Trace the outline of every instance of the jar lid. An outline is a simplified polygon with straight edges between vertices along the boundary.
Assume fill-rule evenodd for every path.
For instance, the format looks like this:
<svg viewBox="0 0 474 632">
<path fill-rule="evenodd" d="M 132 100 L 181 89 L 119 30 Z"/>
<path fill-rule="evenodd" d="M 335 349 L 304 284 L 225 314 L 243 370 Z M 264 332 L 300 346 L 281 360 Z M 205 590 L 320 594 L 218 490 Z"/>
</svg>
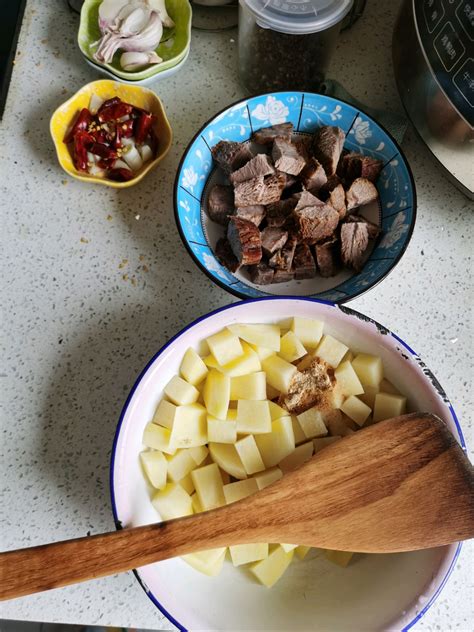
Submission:
<svg viewBox="0 0 474 632">
<path fill-rule="evenodd" d="M 352 6 L 354 0 L 239 0 L 241 5 L 249 9 L 254 15 L 258 22 L 259 26 L 288 34 L 307 34 L 322 31 L 335 25 L 344 18 Z"/>
</svg>

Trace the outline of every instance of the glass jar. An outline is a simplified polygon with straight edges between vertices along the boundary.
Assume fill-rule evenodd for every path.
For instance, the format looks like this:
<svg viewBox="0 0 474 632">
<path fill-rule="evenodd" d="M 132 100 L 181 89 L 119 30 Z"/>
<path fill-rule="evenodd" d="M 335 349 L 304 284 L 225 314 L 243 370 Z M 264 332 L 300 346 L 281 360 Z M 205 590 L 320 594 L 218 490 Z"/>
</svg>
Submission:
<svg viewBox="0 0 474 632">
<path fill-rule="evenodd" d="M 317 91 L 325 76 L 344 18 L 351 8 L 354 0 L 239 0 L 239 70 L 242 83 L 250 93 L 254 93 L 288 89 Z"/>
</svg>

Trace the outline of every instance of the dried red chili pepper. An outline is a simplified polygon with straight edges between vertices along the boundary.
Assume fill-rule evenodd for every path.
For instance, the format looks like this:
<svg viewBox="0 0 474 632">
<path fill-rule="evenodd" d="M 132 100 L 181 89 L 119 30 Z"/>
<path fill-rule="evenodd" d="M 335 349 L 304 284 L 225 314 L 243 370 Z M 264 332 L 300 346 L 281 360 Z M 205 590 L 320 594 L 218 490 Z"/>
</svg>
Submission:
<svg viewBox="0 0 474 632">
<path fill-rule="evenodd" d="M 112 169 L 108 172 L 107 177 L 112 180 L 117 181 L 128 181 L 133 179 L 134 175 L 132 171 L 128 169 L 122 168 L 118 168 L 116 169 Z"/>
<path fill-rule="evenodd" d="M 103 158 L 108 160 L 117 158 L 117 154 L 115 150 L 108 146 L 97 142 L 93 142 L 89 149 L 90 152 Z"/>
<path fill-rule="evenodd" d="M 87 108 L 83 108 L 80 112 L 75 122 L 68 133 L 64 139 L 65 144 L 71 143 L 78 131 L 87 131 L 88 128 L 93 119 L 91 112 Z"/>
<path fill-rule="evenodd" d="M 74 163 L 76 168 L 80 171 L 88 171 L 88 161 L 87 156 L 88 148 L 93 144 L 94 140 L 90 134 L 84 131 L 80 130 L 74 135 Z"/>
<path fill-rule="evenodd" d="M 144 142 L 150 131 L 155 118 L 151 113 L 142 112 L 139 117 L 136 126 L 135 136 L 135 140 L 137 144 L 141 144 Z"/>
<path fill-rule="evenodd" d="M 122 102 L 120 98 L 118 97 L 112 97 L 112 98 L 105 100 L 101 105 L 98 110 L 98 114 L 99 113 L 111 106 L 115 105 Z"/>
<path fill-rule="evenodd" d="M 122 102 L 108 106 L 101 111 L 99 111 L 97 116 L 99 121 L 102 123 L 113 120 L 115 121 L 123 117 L 123 116 L 130 115 L 133 109 L 132 105 Z"/>
</svg>

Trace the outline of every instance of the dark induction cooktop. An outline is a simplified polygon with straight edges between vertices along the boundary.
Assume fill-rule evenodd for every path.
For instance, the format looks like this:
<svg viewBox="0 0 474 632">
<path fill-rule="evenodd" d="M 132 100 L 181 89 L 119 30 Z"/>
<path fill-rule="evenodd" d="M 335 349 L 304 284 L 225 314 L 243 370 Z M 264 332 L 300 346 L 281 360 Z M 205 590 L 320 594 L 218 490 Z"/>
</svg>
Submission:
<svg viewBox="0 0 474 632">
<path fill-rule="evenodd" d="M 18 38 L 25 6 L 27 0 L 2 0 L 1 4 L 2 8 L 2 18 L 0 21 L 0 120 L 3 114 L 12 72 Z"/>
</svg>

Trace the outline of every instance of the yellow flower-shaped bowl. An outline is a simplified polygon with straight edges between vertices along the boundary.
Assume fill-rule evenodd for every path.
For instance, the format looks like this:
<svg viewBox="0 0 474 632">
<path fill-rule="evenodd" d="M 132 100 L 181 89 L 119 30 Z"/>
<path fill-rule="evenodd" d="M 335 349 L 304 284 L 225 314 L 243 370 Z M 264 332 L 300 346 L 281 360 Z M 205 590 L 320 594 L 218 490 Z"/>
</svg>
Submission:
<svg viewBox="0 0 474 632">
<path fill-rule="evenodd" d="M 162 102 L 154 92 L 142 86 L 125 85 L 111 80 L 98 80 L 85 85 L 68 100 L 56 109 L 51 118 L 50 129 L 60 166 L 70 175 L 80 180 L 104 185 L 119 189 L 128 187 L 137 183 L 163 159 L 169 151 L 172 140 L 172 130 L 166 115 Z M 119 182 L 78 171 L 75 167 L 70 149 L 64 142 L 67 131 L 74 122 L 81 109 L 89 106 L 92 93 L 104 100 L 117 96 L 124 101 L 151 112 L 156 118 L 154 128 L 158 141 L 156 156 L 142 167 L 131 180 L 124 182 Z"/>
</svg>

